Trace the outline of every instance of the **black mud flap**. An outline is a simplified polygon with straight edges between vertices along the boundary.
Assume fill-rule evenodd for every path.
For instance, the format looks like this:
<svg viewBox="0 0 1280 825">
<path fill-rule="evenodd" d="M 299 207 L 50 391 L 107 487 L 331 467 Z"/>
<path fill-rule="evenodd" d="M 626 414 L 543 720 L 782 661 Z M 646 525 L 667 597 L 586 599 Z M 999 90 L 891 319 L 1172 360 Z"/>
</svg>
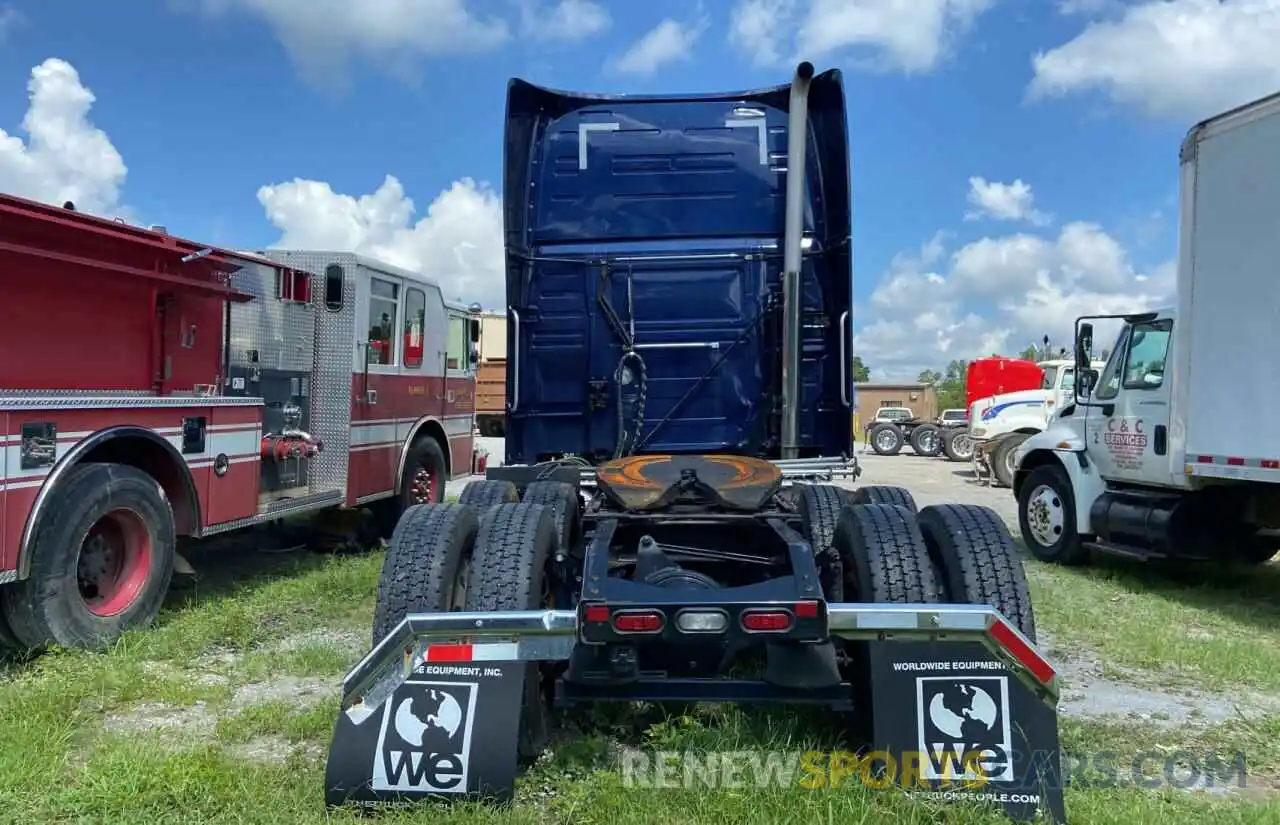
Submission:
<svg viewBox="0 0 1280 825">
<path fill-rule="evenodd" d="M 1058 825 L 1066 825 L 1056 707 L 1038 695 L 980 643 L 868 642 L 870 693 L 872 716 L 872 757 L 878 757 L 885 776 L 912 795 L 945 801 L 995 804 L 1015 821 L 1031 821 L 1038 816 Z"/>
<path fill-rule="evenodd" d="M 396 807 L 413 805 L 427 799 L 505 802 L 513 799 L 517 769 L 517 746 L 525 669 L 538 663 L 512 661 L 422 665 L 371 713 L 340 713 L 330 748 L 326 770 L 326 805 L 333 806 Z"/>
</svg>

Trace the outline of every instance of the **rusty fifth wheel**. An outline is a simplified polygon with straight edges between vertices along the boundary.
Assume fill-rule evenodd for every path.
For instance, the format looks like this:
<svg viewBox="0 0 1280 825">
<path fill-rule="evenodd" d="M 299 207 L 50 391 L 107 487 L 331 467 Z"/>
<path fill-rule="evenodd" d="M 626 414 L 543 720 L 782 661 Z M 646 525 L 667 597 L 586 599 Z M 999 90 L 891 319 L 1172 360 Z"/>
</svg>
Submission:
<svg viewBox="0 0 1280 825">
<path fill-rule="evenodd" d="M 74 466 L 54 492 L 58 517 L 45 520 L 35 538 L 30 575 L 4 593 L 4 611 L 10 627 L 22 646 L 39 649 L 53 643 L 67 647 L 103 648 L 127 630 L 149 624 L 158 613 L 173 573 L 175 545 L 174 520 L 170 504 L 155 480 L 137 468 L 117 464 L 93 463 Z"/>
</svg>

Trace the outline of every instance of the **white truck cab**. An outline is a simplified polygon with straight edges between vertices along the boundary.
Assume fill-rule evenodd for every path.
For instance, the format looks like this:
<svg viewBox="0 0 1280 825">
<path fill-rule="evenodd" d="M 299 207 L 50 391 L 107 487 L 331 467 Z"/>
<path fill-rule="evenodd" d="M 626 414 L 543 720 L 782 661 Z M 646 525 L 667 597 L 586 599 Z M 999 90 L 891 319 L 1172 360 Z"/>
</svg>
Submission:
<svg viewBox="0 0 1280 825">
<path fill-rule="evenodd" d="M 1071 359 L 1056 359 L 1037 362 L 1044 373 L 1042 388 L 1001 394 L 977 400 L 969 407 L 968 434 L 973 446 L 973 462 L 980 477 L 989 474 L 1005 486 L 1013 486 L 1013 451 L 1027 438 L 1044 430 L 1049 420 L 1074 396 L 1076 365 Z"/>
<path fill-rule="evenodd" d="M 1083 564 L 1092 549 L 1133 557 L 1266 562 L 1280 550 L 1280 430 L 1273 421 L 1280 404 L 1280 364 L 1268 355 L 1276 350 L 1280 287 L 1275 268 L 1280 256 L 1280 233 L 1275 233 L 1275 215 L 1280 212 L 1280 168 L 1273 151 L 1280 142 L 1280 94 L 1199 123 L 1188 135 L 1182 147 L 1181 214 L 1176 306 L 1121 316 L 1097 316 L 1076 320 L 1075 358 L 1078 380 L 1074 395 L 1044 431 L 1023 440 L 1012 458 L 1021 532 L 1030 553 L 1044 561 Z M 1088 365 L 1095 319 L 1123 322 L 1113 350 L 1101 371 Z M 1222 416 L 1223 399 L 1233 399 L 1233 416 Z"/>
</svg>

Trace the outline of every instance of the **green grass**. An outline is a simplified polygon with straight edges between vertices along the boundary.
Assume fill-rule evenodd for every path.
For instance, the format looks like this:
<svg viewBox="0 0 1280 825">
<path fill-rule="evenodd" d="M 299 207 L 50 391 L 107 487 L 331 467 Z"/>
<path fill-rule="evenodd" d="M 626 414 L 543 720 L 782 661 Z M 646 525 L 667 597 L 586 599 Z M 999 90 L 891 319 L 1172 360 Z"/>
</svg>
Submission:
<svg viewBox="0 0 1280 825">
<path fill-rule="evenodd" d="M 1158 671 L 1166 685 L 1169 681 L 1216 689 L 1241 687 L 1280 694 L 1280 564 L 1269 564 L 1257 569 L 1189 568 L 1176 570 L 1150 565 L 1098 559 L 1085 569 L 1067 569 L 1030 562 L 1025 566 L 1031 583 L 1036 614 L 1042 626 L 1051 631 L 1055 642 L 1068 649 L 1077 645 L 1098 651 L 1110 665 Z"/>
<path fill-rule="evenodd" d="M 337 711 L 337 685 L 367 641 L 381 556 L 254 555 L 230 553 L 192 562 L 215 577 L 174 593 L 157 627 L 128 636 L 110 653 L 54 652 L 0 674 L 0 823 L 307 823 L 371 821 L 344 812 L 326 813 L 322 799 L 324 755 Z M 906 825 L 1004 823 L 1002 815 L 958 805 L 907 800 L 899 792 L 869 790 L 855 783 L 820 789 L 787 786 L 679 790 L 626 787 L 616 763 L 617 746 L 700 751 L 792 751 L 841 747 L 814 715 L 783 710 L 765 713 L 718 707 L 670 721 L 615 706 L 594 713 L 585 729 L 566 729 L 553 744 L 552 756 L 521 776 L 515 805 L 436 807 L 379 815 L 377 822 L 627 825 L 634 823 L 818 823 Z M 1077 572 L 1030 565 L 1041 626 L 1064 646 L 1088 644 L 1102 657 L 1126 666 L 1179 667 L 1215 685 L 1273 691 L 1280 680 L 1280 623 L 1262 607 L 1240 606 L 1235 594 L 1262 601 L 1275 579 L 1255 576 L 1233 591 L 1106 567 Z M 1111 750 L 1121 764 L 1150 749 L 1246 751 L 1256 787 L 1225 795 L 1081 785 L 1067 790 L 1067 806 L 1072 823 L 1274 823 L 1280 821 L 1280 796 L 1258 789 L 1280 773 L 1280 717 L 1164 732 L 1136 722 L 1109 724 L 1063 719 L 1062 745 L 1070 755 Z M 1201 628 L 1212 640 L 1178 634 L 1178 628 Z"/>
</svg>

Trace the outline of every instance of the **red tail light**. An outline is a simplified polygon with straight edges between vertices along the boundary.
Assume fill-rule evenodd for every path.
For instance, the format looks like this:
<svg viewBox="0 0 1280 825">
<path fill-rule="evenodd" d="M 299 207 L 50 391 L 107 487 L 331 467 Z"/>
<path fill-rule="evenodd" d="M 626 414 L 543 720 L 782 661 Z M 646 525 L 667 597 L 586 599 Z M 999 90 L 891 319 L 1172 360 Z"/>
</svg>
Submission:
<svg viewBox="0 0 1280 825">
<path fill-rule="evenodd" d="M 749 610 L 742 614 L 741 622 L 744 629 L 749 632 L 786 632 L 791 628 L 793 621 L 793 615 L 787 610 Z"/>
<path fill-rule="evenodd" d="M 647 634 L 658 633 L 664 628 L 664 616 L 659 611 L 620 611 L 613 616 L 613 625 L 616 632 L 621 633 Z"/>
</svg>

